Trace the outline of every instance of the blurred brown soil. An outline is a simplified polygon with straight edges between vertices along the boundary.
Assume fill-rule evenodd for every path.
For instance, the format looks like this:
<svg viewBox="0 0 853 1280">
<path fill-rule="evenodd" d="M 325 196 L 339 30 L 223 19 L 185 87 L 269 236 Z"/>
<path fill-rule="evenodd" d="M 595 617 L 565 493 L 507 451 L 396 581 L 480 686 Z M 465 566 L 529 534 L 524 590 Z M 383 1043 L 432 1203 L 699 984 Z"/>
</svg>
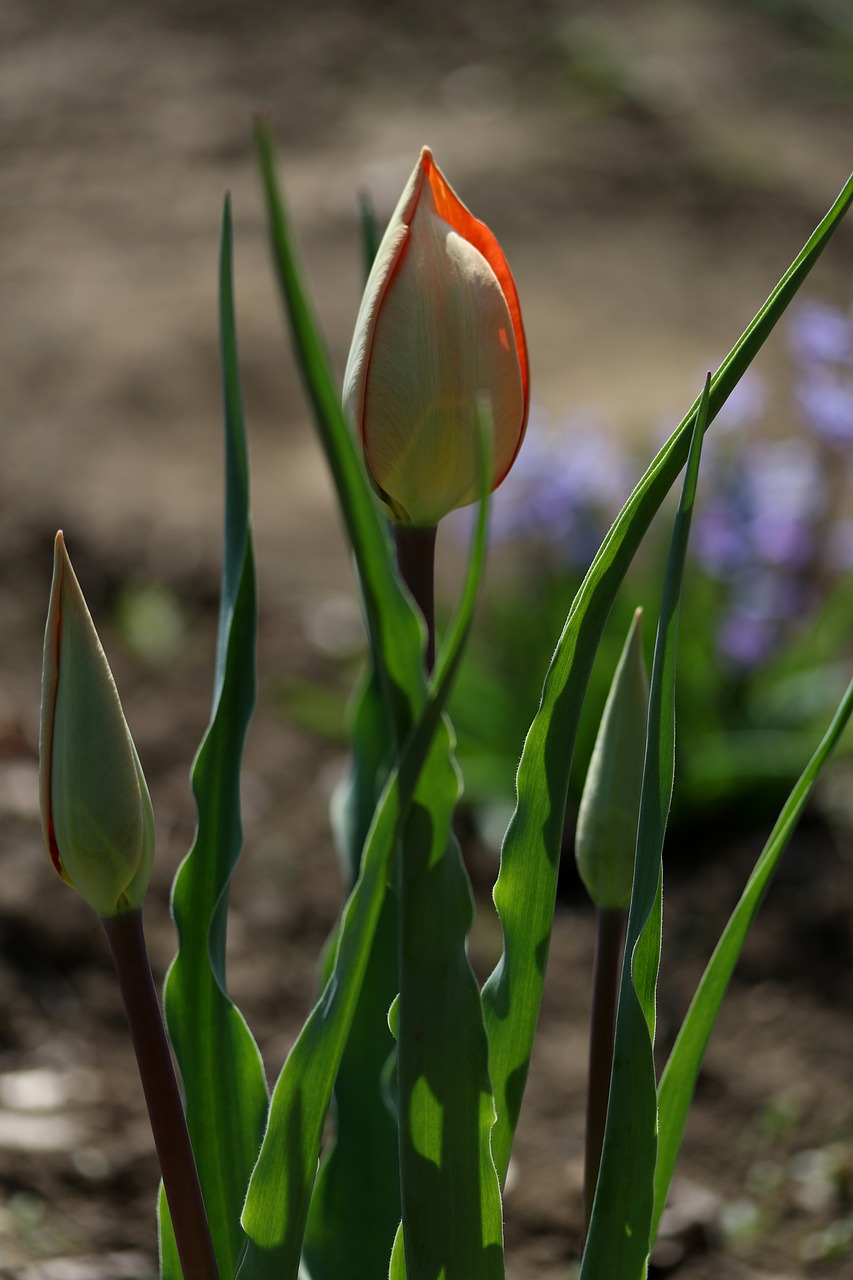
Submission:
<svg viewBox="0 0 853 1280">
<path fill-rule="evenodd" d="M 176 2 L 134 6 L 5 0 L 0 18 L 0 353 L 0 1275 L 20 1280 L 155 1276 L 155 1161 L 103 938 L 88 910 L 53 875 L 42 852 L 35 791 L 40 647 L 55 528 L 62 526 L 105 640 L 156 803 L 160 850 L 146 921 L 158 980 L 174 952 L 168 885 L 193 833 L 187 773 L 209 711 L 220 543 L 220 414 L 216 327 L 216 254 L 222 191 L 231 188 L 235 211 L 237 307 L 251 449 L 261 591 L 260 704 L 246 753 L 244 861 L 236 878 L 229 939 L 231 985 L 275 1075 L 313 998 L 317 956 L 342 901 L 325 811 L 346 754 L 287 722 L 280 710 L 283 681 L 340 681 L 321 620 L 351 608 L 354 593 L 346 551 L 278 313 L 251 148 L 250 111 L 267 108 L 280 141 L 284 180 L 318 310 L 341 368 L 360 291 L 354 192 L 366 184 L 386 217 L 422 143 L 429 142 L 457 190 L 500 236 L 515 270 L 530 340 L 537 398 L 553 415 L 590 405 L 636 437 L 654 437 L 690 404 L 703 371 L 723 356 L 832 200 L 851 165 L 850 35 L 811 5 L 615 3 L 359 4 L 321 0 L 309 7 Z M 658 1261 L 684 1280 L 780 1280 L 850 1276 L 853 1265 L 853 844 L 849 830 L 813 820 L 798 837 L 766 905 L 709 1050 L 684 1148 L 670 1238 Z M 578 1234 L 591 915 L 574 902 L 558 911 L 541 1028 L 506 1201 L 509 1278 L 523 1280 L 568 1276 Z M 668 893 L 659 1041 L 664 1050 L 762 839 L 706 831 L 683 835 Z M 132 651 L 121 609 L 154 582 L 179 611 L 179 645 L 160 656 Z M 499 945 L 489 898 L 492 856 L 474 844 L 469 851 L 480 908 L 471 951 L 485 970 Z M 849 299 L 853 224 L 841 229 L 809 290 Z M 770 380 L 783 355 L 772 342 L 761 364 Z"/>
</svg>

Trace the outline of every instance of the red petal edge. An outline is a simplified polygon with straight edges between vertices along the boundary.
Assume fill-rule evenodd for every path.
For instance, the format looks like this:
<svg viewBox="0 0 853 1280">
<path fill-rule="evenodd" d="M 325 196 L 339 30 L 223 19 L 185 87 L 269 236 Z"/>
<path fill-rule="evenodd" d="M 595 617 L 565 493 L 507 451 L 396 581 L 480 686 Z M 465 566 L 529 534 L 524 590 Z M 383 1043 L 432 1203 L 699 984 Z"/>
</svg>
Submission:
<svg viewBox="0 0 853 1280">
<path fill-rule="evenodd" d="M 497 481 L 495 487 L 502 481 L 515 460 L 525 434 L 529 409 L 529 365 L 526 340 L 516 286 L 504 254 L 497 239 L 486 225 L 474 217 L 449 185 L 435 162 L 429 149 L 424 147 L 421 163 L 440 216 L 483 255 L 497 277 L 509 309 L 517 349 L 523 392 L 523 415 L 515 450 L 507 468 Z"/>
</svg>

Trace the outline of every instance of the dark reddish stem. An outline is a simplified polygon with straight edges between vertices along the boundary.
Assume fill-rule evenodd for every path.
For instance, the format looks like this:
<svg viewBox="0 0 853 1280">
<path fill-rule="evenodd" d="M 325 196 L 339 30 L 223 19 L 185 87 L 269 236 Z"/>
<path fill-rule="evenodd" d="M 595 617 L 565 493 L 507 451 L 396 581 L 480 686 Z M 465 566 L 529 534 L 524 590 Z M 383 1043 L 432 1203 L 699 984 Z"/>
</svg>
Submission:
<svg viewBox="0 0 853 1280">
<path fill-rule="evenodd" d="M 143 930 L 141 909 L 102 919 L 109 943 L 127 1016 L 156 1148 L 183 1275 L 189 1280 L 218 1280 L 217 1266 L 179 1089 L 148 957 Z"/>
<path fill-rule="evenodd" d="M 596 908 L 596 936 L 591 1006 L 584 1184 L 584 1234 L 588 1231 L 600 1165 L 606 1120 L 613 1058 L 615 1028 L 627 911 L 621 908 Z"/>
<path fill-rule="evenodd" d="M 437 527 L 416 527 L 396 524 L 394 531 L 400 574 L 423 614 L 427 627 L 428 635 L 426 657 L 427 670 L 431 673 L 435 660 L 434 558 Z"/>
</svg>

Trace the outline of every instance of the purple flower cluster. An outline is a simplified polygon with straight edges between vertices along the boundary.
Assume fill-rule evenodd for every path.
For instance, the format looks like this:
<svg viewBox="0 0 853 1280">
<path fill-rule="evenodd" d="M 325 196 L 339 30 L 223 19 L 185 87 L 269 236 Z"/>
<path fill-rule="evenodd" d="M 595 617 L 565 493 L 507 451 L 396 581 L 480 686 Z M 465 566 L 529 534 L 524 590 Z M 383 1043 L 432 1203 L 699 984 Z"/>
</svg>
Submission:
<svg viewBox="0 0 853 1280">
<path fill-rule="evenodd" d="M 537 405 L 533 406 L 525 442 L 509 478 L 494 494 L 490 534 L 495 542 L 533 541 L 549 558 L 568 570 L 585 571 L 617 510 L 630 490 L 633 477 L 630 458 L 601 420 L 589 413 L 578 413 L 558 424 L 551 423 Z"/>
<path fill-rule="evenodd" d="M 731 663 L 740 668 L 750 668 L 773 653 L 790 623 L 808 608 L 814 558 L 819 548 L 819 533 L 825 510 L 826 494 L 818 453 L 806 440 L 754 441 L 721 459 L 717 451 L 711 457 L 705 477 L 706 497 L 697 512 L 692 552 L 705 572 L 725 584 L 726 600 L 717 635 L 718 649 Z"/>
<path fill-rule="evenodd" d="M 793 396 L 808 429 L 804 436 L 784 439 L 757 436 L 753 428 L 768 416 L 766 387 L 758 375 L 749 369 L 723 407 L 707 442 L 691 549 L 697 567 L 720 584 L 722 600 L 716 624 L 717 650 L 732 668 L 745 672 L 769 658 L 815 606 L 818 587 L 840 571 L 853 568 L 853 513 L 839 509 L 839 496 L 853 481 L 853 434 L 853 314 L 819 301 L 808 301 L 793 311 L 788 332 L 792 360 Z M 534 404 L 526 440 L 511 474 L 493 497 L 491 535 L 494 542 L 526 542 L 554 573 L 583 574 L 638 473 L 635 462 L 608 424 L 590 412 L 578 412 L 555 424 Z"/>
<path fill-rule="evenodd" d="M 832 446 L 843 447 L 853 444 L 853 307 L 847 313 L 824 302 L 811 301 L 801 305 L 793 314 L 789 328 L 789 344 L 795 368 L 795 396 L 804 421 L 816 436 Z"/>
<path fill-rule="evenodd" d="M 726 584 L 726 605 L 717 636 L 719 651 L 735 666 L 746 670 L 770 656 L 798 620 L 803 620 L 814 608 L 817 584 L 853 563 L 853 521 L 842 518 L 836 503 L 853 439 L 853 309 L 846 312 L 827 303 L 813 300 L 802 303 L 793 311 L 787 328 L 793 378 L 793 398 L 808 431 L 804 438 L 751 440 L 722 462 L 715 451 L 705 477 L 705 491 L 712 491 L 697 516 L 694 551 L 706 572 Z"/>
</svg>

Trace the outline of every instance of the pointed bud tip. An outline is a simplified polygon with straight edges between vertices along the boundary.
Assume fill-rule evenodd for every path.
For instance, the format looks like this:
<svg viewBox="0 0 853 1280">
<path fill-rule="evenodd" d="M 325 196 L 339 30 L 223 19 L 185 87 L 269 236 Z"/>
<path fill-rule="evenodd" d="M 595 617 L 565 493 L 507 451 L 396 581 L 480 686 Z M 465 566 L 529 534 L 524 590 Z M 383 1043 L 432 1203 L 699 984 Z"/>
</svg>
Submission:
<svg viewBox="0 0 853 1280">
<path fill-rule="evenodd" d="M 79 892 L 99 914 L 106 916 L 141 905 L 150 876 L 154 847 L 154 821 L 147 785 L 123 714 L 115 684 L 59 530 L 56 535 L 53 579 L 45 633 L 40 736 L 40 803 L 45 841 L 53 865 L 62 878 Z"/>
<path fill-rule="evenodd" d="M 475 502 L 480 495 L 478 446 L 479 394 L 485 388 L 493 404 L 491 490 L 507 476 L 524 438 L 529 408 L 529 376 L 527 352 L 517 293 L 506 259 L 494 235 L 465 207 L 434 160 L 430 147 L 425 144 L 374 258 L 344 374 L 343 401 L 378 496 L 394 523 L 433 526 L 452 509 Z M 428 348 L 417 338 L 424 326 L 436 336 Z"/>
<path fill-rule="evenodd" d="M 576 830 L 575 853 L 579 874 L 596 906 L 607 908 L 626 906 L 630 899 L 642 778 L 648 704 L 648 682 L 642 650 L 641 633 L 642 610 L 638 608 L 635 612 L 613 679 L 592 755 L 580 805 Z"/>
</svg>

